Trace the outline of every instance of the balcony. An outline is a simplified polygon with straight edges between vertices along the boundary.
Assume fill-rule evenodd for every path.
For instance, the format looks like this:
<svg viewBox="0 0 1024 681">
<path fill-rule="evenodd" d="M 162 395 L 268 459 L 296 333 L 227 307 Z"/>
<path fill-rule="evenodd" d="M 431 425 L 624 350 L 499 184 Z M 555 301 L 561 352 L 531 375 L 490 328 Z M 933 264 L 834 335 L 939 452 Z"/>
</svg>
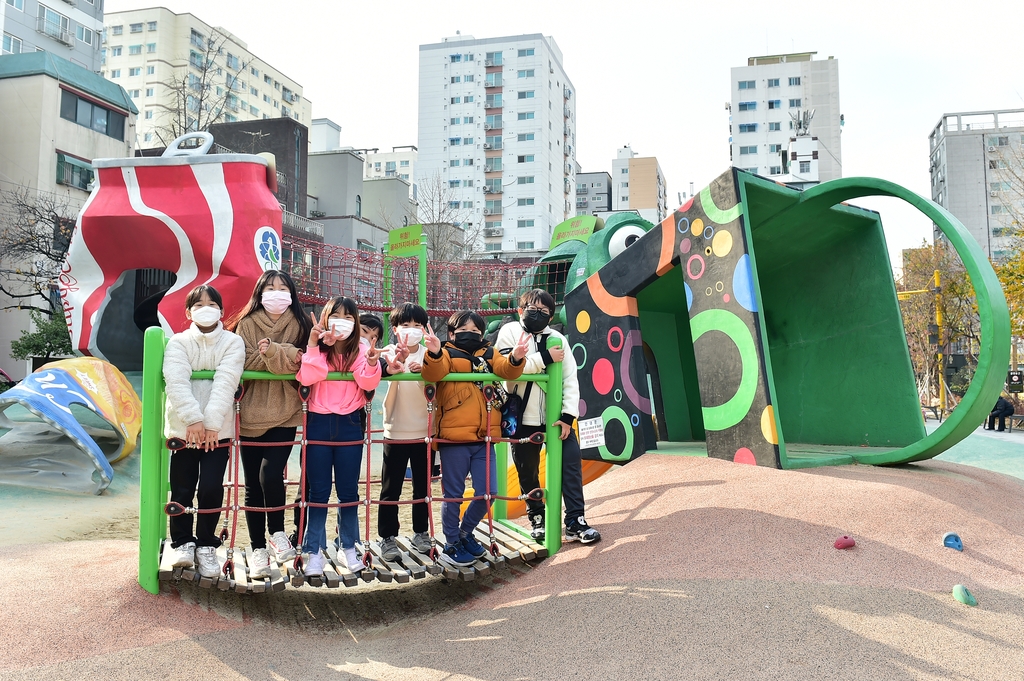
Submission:
<svg viewBox="0 0 1024 681">
<path fill-rule="evenodd" d="M 586 198 L 582 197 L 576 199 L 576 208 L 585 208 L 588 206 L 588 202 Z"/>
<path fill-rule="evenodd" d="M 483 215 L 501 215 L 503 211 L 502 210 L 502 206 L 498 205 L 489 207 L 483 208 Z"/>
<path fill-rule="evenodd" d="M 585 185 L 577 185 L 576 188 L 576 193 L 579 194 L 587 194 L 589 190 L 589 189 L 588 185 L 584 184 Z"/>
<path fill-rule="evenodd" d="M 487 185 L 483 188 L 483 193 L 488 194 L 503 194 L 503 189 L 501 185 L 496 183 L 497 184 Z"/>
<path fill-rule="evenodd" d="M 45 17 L 37 17 L 36 30 L 41 33 L 54 39 L 66 45 L 74 46 L 74 36 L 69 29 L 57 23 L 46 21 Z"/>
<path fill-rule="evenodd" d="M 485 173 L 502 172 L 502 167 L 500 164 L 496 165 L 486 164 L 484 170 L 485 168 Z"/>
<path fill-rule="evenodd" d="M 324 233 L 324 226 L 320 223 L 287 211 L 282 211 L 282 227 L 294 230 L 323 239 Z"/>
<path fill-rule="evenodd" d="M 485 88 L 499 88 L 503 87 L 503 83 L 501 78 L 490 79 L 490 78 L 485 81 Z"/>
</svg>

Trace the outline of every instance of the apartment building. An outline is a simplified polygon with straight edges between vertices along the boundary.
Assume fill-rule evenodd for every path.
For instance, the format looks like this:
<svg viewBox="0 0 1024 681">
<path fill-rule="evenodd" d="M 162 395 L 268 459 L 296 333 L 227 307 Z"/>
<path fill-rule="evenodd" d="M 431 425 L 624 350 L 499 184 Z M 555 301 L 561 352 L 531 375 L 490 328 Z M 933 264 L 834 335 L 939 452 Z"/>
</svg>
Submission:
<svg viewBox="0 0 1024 681">
<path fill-rule="evenodd" d="M 617 157 L 612 161 L 611 188 L 612 211 L 633 210 L 652 223 L 659 224 L 667 215 L 667 187 L 664 175 L 656 157 L 638 157 L 628 144 L 617 150 Z"/>
<path fill-rule="evenodd" d="M 1019 230 L 1024 206 L 1024 109 L 945 113 L 929 136 L 931 189 L 932 200 L 945 208 L 962 222 L 990 258 L 999 261 L 1008 255 L 1014 233 Z M 944 237 L 936 227 L 934 234 L 936 241 Z"/>
<path fill-rule="evenodd" d="M 576 104 L 575 90 L 563 67 L 563 56 L 554 39 L 541 33 L 479 39 L 460 35 L 420 46 L 418 155 L 414 176 L 422 203 L 425 183 L 433 180 L 450 190 L 446 198 L 467 233 L 467 255 L 495 256 L 509 259 L 536 258 L 547 249 L 553 227 L 576 213 L 571 197 L 575 186 Z"/>
<path fill-rule="evenodd" d="M 612 210 L 611 192 L 612 178 L 608 172 L 598 172 L 576 173 L 576 215 L 595 215 L 600 212 L 604 213 Z"/>
<path fill-rule="evenodd" d="M 44 2 L 33 0 L 0 0 L 0 27 L 2 31 L 2 43 L 0 53 L 4 55 L 46 51 L 92 72 L 99 72 L 101 63 L 100 43 L 103 25 L 103 0 L 48 0 Z"/>
<path fill-rule="evenodd" d="M 730 114 L 730 157 L 734 166 L 767 177 L 790 175 L 785 181 L 806 184 L 811 163 L 801 166 L 800 161 L 816 160 L 817 177 L 813 180 L 822 182 L 842 177 L 841 129 L 843 120 L 840 112 L 838 60 L 830 56 L 826 60 L 814 59 L 816 51 L 755 57 L 749 58 L 747 66 L 731 68 L 731 101 L 725 105 Z M 798 136 L 809 136 L 814 143 L 810 158 L 799 157 L 793 165 L 789 145 Z"/>
<path fill-rule="evenodd" d="M 93 72 L 47 51 L 0 56 L 0 192 L 9 198 L 25 191 L 28 201 L 45 200 L 60 208 L 63 218 L 71 222 L 89 197 L 94 175 L 92 159 L 130 156 L 135 143 L 135 122 L 137 110 L 123 88 L 104 79 Z M 31 369 L 28 363 L 12 360 L 10 343 L 32 324 L 27 310 L 13 309 L 20 303 L 45 307 L 47 302 L 39 297 L 12 299 L 0 293 L 0 366 L 15 379 L 23 378 Z M 0 270 L 31 269 L 32 263 L 13 261 L 8 253 L 0 251 Z M 30 287 L 7 281 L 17 294 L 31 293 Z M 53 288 L 50 304 L 60 309 L 59 295 Z"/>
<path fill-rule="evenodd" d="M 392 178 L 396 177 L 406 181 L 410 184 L 410 198 L 416 199 L 416 187 L 414 183 L 415 170 L 418 153 L 417 147 L 412 145 L 393 147 L 391 152 L 384 152 L 374 151 L 366 154 L 365 158 L 364 175 L 365 179 Z"/>
<path fill-rule="evenodd" d="M 104 23 L 102 75 L 125 88 L 140 109 L 138 139 L 141 148 L 165 146 L 170 140 L 162 141 L 171 111 L 177 111 L 180 88 L 176 89 L 170 84 L 187 78 L 192 92 L 188 92 L 184 106 L 195 115 L 189 115 L 189 125 L 200 125 L 199 121 L 218 123 L 288 117 L 308 127 L 311 123 L 311 103 L 303 95 L 302 86 L 254 54 L 246 43 L 226 29 L 209 25 L 190 13 L 177 14 L 163 7 L 148 8 L 107 14 Z"/>
</svg>

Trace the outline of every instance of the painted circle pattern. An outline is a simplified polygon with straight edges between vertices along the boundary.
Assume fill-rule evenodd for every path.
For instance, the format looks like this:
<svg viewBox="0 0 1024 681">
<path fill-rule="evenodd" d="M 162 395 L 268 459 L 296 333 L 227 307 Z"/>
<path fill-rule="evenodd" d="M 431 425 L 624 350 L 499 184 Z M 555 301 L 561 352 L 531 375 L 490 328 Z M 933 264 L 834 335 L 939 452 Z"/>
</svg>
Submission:
<svg viewBox="0 0 1024 681">
<path fill-rule="evenodd" d="M 581 343 L 577 343 L 571 347 L 574 357 L 577 361 L 577 369 L 581 369 L 585 367 L 588 359 L 587 351 L 585 346 Z M 583 359 L 579 360 L 576 356 L 576 350 L 578 348 L 582 351 L 583 355 Z"/>
<path fill-rule="evenodd" d="M 749 330 L 744 322 L 734 313 L 720 309 L 712 309 L 700 313 L 691 319 L 691 331 L 694 342 L 708 331 L 719 331 L 728 336 L 737 347 L 741 360 L 741 374 L 740 383 L 734 396 L 721 405 L 702 408 L 705 429 L 716 431 L 724 430 L 737 424 L 747 415 L 754 400 L 758 383 L 758 360 L 756 346 Z"/>
<path fill-rule="evenodd" d="M 614 383 L 615 376 L 613 366 L 607 358 L 601 358 L 596 361 L 592 370 L 592 380 L 595 390 L 602 395 L 607 395 L 611 390 Z"/>
<path fill-rule="evenodd" d="M 691 226 L 691 231 L 694 236 L 698 236 L 701 235 L 704 229 L 704 224 L 702 218 L 697 218 L 692 221 Z"/>
<path fill-rule="evenodd" d="M 625 432 L 626 441 L 623 451 L 617 454 L 613 454 L 605 445 L 600 445 L 598 448 L 603 459 L 613 461 L 623 461 L 627 460 L 631 457 L 634 443 L 634 436 L 629 417 L 624 410 L 617 406 L 613 405 L 606 408 L 601 416 L 605 430 L 610 422 L 614 420 L 620 422 Z"/>
<path fill-rule="evenodd" d="M 624 334 L 619 327 L 615 326 L 609 330 L 607 338 L 608 348 L 614 352 L 619 352 L 623 347 L 625 340 Z M 612 336 L 614 333 L 618 333 L 618 345 L 616 346 L 612 344 Z"/>
<path fill-rule="evenodd" d="M 716 233 L 712 242 L 712 247 L 715 255 L 719 257 L 724 257 L 731 251 L 733 244 L 733 239 L 732 235 L 729 231 L 722 229 Z"/>
<path fill-rule="evenodd" d="M 694 254 L 687 260 L 686 269 L 687 275 L 694 280 L 698 280 L 703 275 L 705 268 L 704 259 L 698 254 Z M 700 268 L 699 273 L 693 274 L 691 265 L 695 260 L 699 262 Z"/>
<path fill-rule="evenodd" d="M 591 323 L 590 315 L 585 309 L 576 315 L 575 323 L 577 330 L 582 333 L 585 333 L 589 330 Z"/>
</svg>

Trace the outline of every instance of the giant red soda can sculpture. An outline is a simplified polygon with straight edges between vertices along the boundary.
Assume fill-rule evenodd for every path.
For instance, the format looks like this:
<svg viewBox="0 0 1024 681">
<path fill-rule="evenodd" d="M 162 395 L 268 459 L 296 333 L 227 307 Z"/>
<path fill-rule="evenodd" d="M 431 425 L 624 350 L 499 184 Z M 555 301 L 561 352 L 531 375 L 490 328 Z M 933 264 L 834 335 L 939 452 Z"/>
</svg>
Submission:
<svg viewBox="0 0 1024 681">
<path fill-rule="evenodd" d="M 74 348 L 84 354 L 105 358 L 96 341 L 112 289 L 120 285 L 126 272 L 147 268 L 172 271 L 177 278 L 157 306 L 157 318 L 167 334 L 178 332 L 189 326 L 184 315 L 184 301 L 189 291 L 199 284 L 210 284 L 223 295 L 225 317 L 246 304 L 254 283 L 263 270 L 280 268 L 282 211 L 271 189 L 276 189 L 276 173 L 271 162 L 262 156 L 235 154 L 206 155 L 214 142 L 210 133 L 191 133 L 174 140 L 162 157 L 95 159 L 96 183 L 78 218 L 59 283 L 62 301 Z M 203 144 L 195 149 L 180 149 L 180 144 L 188 138 L 200 138 Z M 122 317 L 111 316 L 111 324 Z"/>
</svg>

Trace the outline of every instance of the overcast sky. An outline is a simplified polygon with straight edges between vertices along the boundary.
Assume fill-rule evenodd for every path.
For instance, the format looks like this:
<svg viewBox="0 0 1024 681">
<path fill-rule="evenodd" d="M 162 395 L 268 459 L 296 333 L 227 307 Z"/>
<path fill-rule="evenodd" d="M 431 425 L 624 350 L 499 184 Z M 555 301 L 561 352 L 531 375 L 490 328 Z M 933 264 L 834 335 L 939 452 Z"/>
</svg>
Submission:
<svg viewBox="0 0 1024 681">
<path fill-rule="evenodd" d="M 168 0 L 161 4 L 178 13 L 191 12 L 210 25 L 223 26 L 248 44 L 250 50 L 301 84 L 312 103 L 314 118 L 327 117 L 342 126 L 342 144 L 359 148 L 417 144 L 418 46 L 460 33 L 478 38 L 539 32 L 555 38 L 577 95 L 577 159 L 585 171 L 609 170 L 616 148 L 628 143 L 640 156 L 656 155 L 667 178 L 670 202 L 693 181 L 697 190 L 729 167 L 727 102 L 730 98 L 730 70 L 755 55 L 810 51 L 839 59 L 840 105 L 846 121 L 842 138 L 843 176 L 879 176 L 929 197 L 928 135 L 944 112 L 1024 108 L 1024 48 L 1019 37 L 1024 11 L 1019 0 L 989 0 L 985 2 L 896 0 L 709 2 L 631 0 L 627 2 L 527 0 L 485 2 L 306 0 Z M 932 238 L 930 221 L 891 198 L 855 202 L 881 211 L 894 267 L 899 265 L 899 250 Z M 106 12 L 154 6 L 141 0 L 106 0 Z"/>
</svg>

